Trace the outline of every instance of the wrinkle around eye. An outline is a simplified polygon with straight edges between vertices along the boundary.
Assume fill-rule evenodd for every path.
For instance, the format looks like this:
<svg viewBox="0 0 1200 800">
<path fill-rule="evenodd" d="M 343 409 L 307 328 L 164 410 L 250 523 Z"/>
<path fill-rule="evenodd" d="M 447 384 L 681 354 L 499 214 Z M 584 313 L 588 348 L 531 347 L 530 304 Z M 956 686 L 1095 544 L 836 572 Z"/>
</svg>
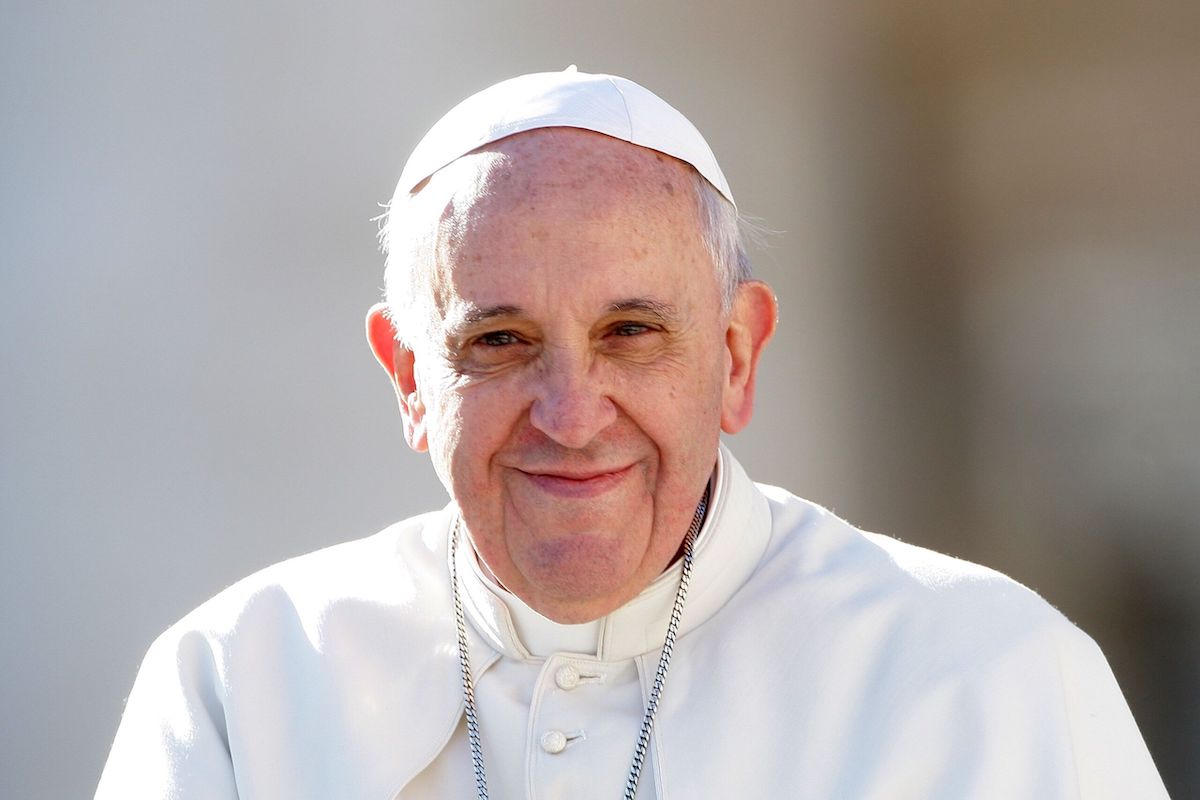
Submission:
<svg viewBox="0 0 1200 800">
<path fill-rule="evenodd" d="M 615 325 L 607 331 L 601 340 L 601 350 L 612 357 L 639 362 L 653 361 L 677 344 L 674 337 L 655 325 L 637 322 L 626 322 Z"/>
<path fill-rule="evenodd" d="M 513 365 L 526 362 L 535 354 L 538 347 L 514 331 L 505 329 L 480 334 L 472 338 L 461 346 L 454 349 L 453 361 L 456 371 L 464 375 L 473 375 L 489 374 Z"/>
</svg>

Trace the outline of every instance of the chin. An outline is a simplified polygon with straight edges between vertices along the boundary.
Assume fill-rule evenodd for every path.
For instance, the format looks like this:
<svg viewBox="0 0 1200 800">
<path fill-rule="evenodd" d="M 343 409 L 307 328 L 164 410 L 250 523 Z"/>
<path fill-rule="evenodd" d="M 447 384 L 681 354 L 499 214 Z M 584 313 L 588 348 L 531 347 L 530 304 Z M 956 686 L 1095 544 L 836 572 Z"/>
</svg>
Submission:
<svg viewBox="0 0 1200 800">
<path fill-rule="evenodd" d="M 603 605 L 611 598 L 623 598 L 627 586 L 631 584 L 640 562 L 633 554 L 610 546 L 611 540 L 609 536 L 598 538 L 588 534 L 578 534 L 540 544 L 530 558 L 519 560 L 516 565 L 533 593 L 540 599 L 559 607 Z"/>
</svg>

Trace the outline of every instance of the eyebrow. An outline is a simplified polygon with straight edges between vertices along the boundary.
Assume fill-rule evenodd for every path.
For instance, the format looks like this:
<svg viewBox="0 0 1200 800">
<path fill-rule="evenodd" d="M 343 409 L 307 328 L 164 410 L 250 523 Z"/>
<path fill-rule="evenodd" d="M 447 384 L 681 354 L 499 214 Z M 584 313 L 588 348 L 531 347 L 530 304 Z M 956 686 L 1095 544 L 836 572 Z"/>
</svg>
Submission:
<svg viewBox="0 0 1200 800">
<path fill-rule="evenodd" d="M 475 325 L 499 317 L 508 317 L 521 315 L 522 311 L 520 307 L 512 305 L 498 305 L 485 307 L 473 307 L 464 314 L 461 321 L 466 325 Z"/>
<path fill-rule="evenodd" d="M 670 304 L 647 298 L 630 298 L 613 303 L 609 305 L 609 311 L 614 313 L 633 312 L 639 312 L 647 314 L 663 322 L 667 322 L 676 318 L 678 314 L 676 307 Z"/>
<path fill-rule="evenodd" d="M 607 308 L 610 313 L 638 312 L 647 314 L 661 321 L 673 320 L 678 314 L 676 306 L 648 298 L 629 298 L 611 303 Z M 465 313 L 461 319 L 462 324 L 470 326 L 482 323 L 497 318 L 519 316 L 524 312 L 520 306 L 501 304 L 496 306 L 474 307 Z"/>
</svg>

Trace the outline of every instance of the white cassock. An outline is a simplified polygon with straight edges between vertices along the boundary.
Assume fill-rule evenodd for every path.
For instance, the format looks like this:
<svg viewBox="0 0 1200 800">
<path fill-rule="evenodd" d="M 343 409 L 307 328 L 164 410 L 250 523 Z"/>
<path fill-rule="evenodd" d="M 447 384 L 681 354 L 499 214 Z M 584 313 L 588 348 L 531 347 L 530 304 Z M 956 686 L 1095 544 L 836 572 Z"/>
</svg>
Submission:
<svg viewBox="0 0 1200 800">
<path fill-rule="evenodd" d="M 1037 595 L 994 571 L 856 529 L 825 510 L 776 488 L 754 485 L 724 447 L 712 480 L 712 501 L 697 543 L 690 589 L 641 782 L 638 798 L 787 798 L 896 800 L 1166 798 L 1166 792 L 1106 661 L 1094 643 Z M 452 507 L 396 524 L 379 534 L 275 565 L 229 588 L 180 621 L 153 644 L 140 670 L 97 793 L 102 800 L 148 798 L 405 800 L 475 797 L 475 781 L 467 742 L 448 566 L 448 543 L 457 513 Z M 482 575 L 464 546 L 460 574 L 491 798 L 620 798 L 679 579 L 677 564 L 630 603 L 597 623 L 565 627 L 544 619 Z"/>
</svg>

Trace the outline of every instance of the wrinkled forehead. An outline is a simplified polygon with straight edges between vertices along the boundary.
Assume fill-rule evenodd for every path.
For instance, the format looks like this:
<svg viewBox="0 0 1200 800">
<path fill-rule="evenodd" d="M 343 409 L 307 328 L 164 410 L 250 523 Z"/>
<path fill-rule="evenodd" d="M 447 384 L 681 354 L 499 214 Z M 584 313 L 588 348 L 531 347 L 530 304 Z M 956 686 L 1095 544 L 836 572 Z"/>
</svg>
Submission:
<svg viewBox="0 0 1200 800">
<path fill-rule="evenodd" d="M 439 170 L 413 198 L 426 203 L 430 247 L 425 262 L 434 307 L 446 310 L 445 303 L 465 286 L 477 286 L 481 272 L 501 272 L 513 281 L 528 277 L 530 265 L 552 261 L 570 267 L 569 273 L 582 279 L 604 261 L 601 252 L 625 264 L 630 274 L 667 268 L 698 274 L 712 273 L 696 263 L 709 258 L 702 242 L 696 174 L 690 166 L 664 154 L 590 131 L 551 128 L 525 132 L 487 145 Z"/>
</svg>

